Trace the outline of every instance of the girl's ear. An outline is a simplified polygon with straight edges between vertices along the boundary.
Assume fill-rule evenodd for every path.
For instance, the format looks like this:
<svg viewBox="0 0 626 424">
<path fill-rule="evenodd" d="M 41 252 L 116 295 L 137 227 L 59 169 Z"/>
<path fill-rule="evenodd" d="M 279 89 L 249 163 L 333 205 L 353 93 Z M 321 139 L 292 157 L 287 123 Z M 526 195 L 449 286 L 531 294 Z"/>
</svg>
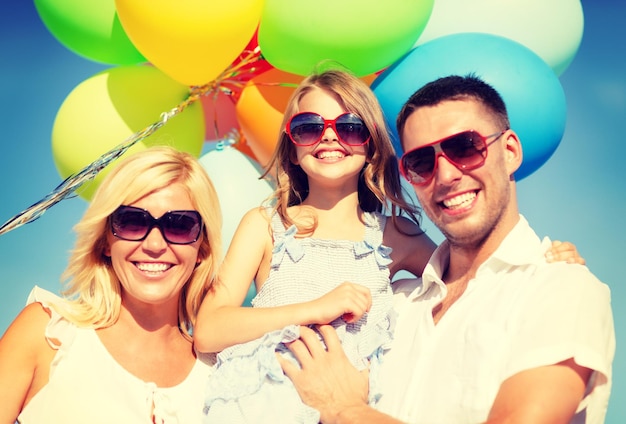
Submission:
<svg viewBox="0 0 626 424">
<path fill-rule="evenodd" d="M 294 149 L 290 151 L 289 156 L 290 162 L 295 165 L 299 165 L 299 163 L 295 149 Z"/>
</svg>

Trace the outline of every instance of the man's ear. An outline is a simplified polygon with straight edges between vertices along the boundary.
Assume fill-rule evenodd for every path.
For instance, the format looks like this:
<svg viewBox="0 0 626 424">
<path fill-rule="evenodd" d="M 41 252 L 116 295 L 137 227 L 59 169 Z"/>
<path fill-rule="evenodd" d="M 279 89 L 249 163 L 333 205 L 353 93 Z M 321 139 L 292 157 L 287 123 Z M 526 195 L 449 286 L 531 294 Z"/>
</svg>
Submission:
<svg viewBox="0 0 626 424">
<path fill-rule="evenodd" d="M 509 175 L 511 176 L 518 170 L 522 163 L 523 159 L 523 151 L 521 143 L 517 134 L 513 130 L 509 130 L 502 136 L 505 137 L 505 158 L 507 170 Z"/>
</svg>

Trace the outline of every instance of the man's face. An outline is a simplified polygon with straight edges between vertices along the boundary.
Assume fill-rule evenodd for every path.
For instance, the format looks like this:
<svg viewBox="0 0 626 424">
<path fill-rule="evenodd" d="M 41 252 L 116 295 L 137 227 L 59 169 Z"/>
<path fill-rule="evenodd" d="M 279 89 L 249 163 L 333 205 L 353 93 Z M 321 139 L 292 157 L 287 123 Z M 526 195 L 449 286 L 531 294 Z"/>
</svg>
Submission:
<svg viewBox="0 0 626 424">
<path fill-rule="evenodd" d="M 436 157 L 436 166 L 433 177 L 427 184 L 419 186 L 413 186 L 423 209 L 431 220 L 453 245 L 472 249 L 480 247 L 495 230 L 503 227 L 503 222 L 510 224 L 517 219 L 517 207 L 511 196 L 512 185 L 509 180 L 515 165 L 510 160 L 512 155 L 507 147 L 511 138 L 517 140 L 513 133 L 507 131 L 489 146 L 484 165 L 472 170 L 461 170 L 442 155 Z M 408 117 L 403 133 L 403 142 L 405 153 L 415 149 L 464 131 L 473 130 L 484 136 L 498 133 L 504 129 L 499 127 L 484 106 L 475 100 L 465 100 L 445 101 L 431 107 L 423 107 L 415 111 Z M 504 225 L 508 232 L 510 226 Z M 486 142 L 493 141 L 494 137 Z"/>
</svg>

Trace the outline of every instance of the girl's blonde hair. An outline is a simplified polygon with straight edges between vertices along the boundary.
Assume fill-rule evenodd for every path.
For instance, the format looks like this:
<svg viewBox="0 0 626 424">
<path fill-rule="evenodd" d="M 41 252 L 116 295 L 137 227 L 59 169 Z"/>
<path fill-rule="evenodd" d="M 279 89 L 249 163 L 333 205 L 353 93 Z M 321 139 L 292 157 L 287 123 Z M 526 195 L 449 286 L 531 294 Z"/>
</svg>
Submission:
<svg viewBox="0 0 626 424">
<path fill-rule="evenodd" d="M 98 328 L 110 326 L 118 320 L 121 304 L 121 285 L 112 267 L 110 258 L 106 256 L 108 225 L 109 216 L 121 205 L 128 205 L 156 191 L 177 182 L 184 186 L 195 208 L 201 215 L 204 227 L 198 254 L 199 262 L 181 292 L 179 302 L 179 327 L 185 336 L 190 337 L 202 299 L 213 282 L 221 259 L 221 229 L 222 221 L 220 207 L 215 189 L 205 170 L 193 156 L 169 147 L 162 146 L 150 148 L 130 156 L 117 165 L 106 177 L 100 185 L 81 220 L 75 227 L 77 239 L 67 267 L 62 278 L 66 280 L 63 294 L 69 301 L 58 311 L 77 325 Z"/>
<path fill-rule="evenodd" d="M 389 212 L 393 223 L 400 230 L 397 223 L 397 215 L 404 214 L 419 226 L 422 211 L 414 204 L 406 200 L 406 191 L 401 185 L 396 156 L 379 102 L 372 91 L 366 83 L 348 71 L 339 69 L 328 69 L 309 76 L 301 82 L 292 95 L 285 110 L 281 129 L 276 148 L 266 168 L 264 176 L 272 174 L 275 179 L 276 189 L 272 196 L 275 210 L 279 215 L 286 226 L 295 224 L 300 232 L 311 232 L 315 227 L 315 219 L 312 225 L 294 221 L 287 213 L 287 208 L 291 206 L 301 204 L 308 194 L 308 178 L 300 166 L 293 163 L 296 147 L 287 134 L 285 129 L 289 119 L 299 111 L 300 100 L 313 89 L 319 88 L 334 94 L 338 97 L 347 111 L 360 115 L 372 136 L 366 147 L 366 163 L 359 176 L 358 193 L 360 207 L 365 211 Z"/>
</svg>

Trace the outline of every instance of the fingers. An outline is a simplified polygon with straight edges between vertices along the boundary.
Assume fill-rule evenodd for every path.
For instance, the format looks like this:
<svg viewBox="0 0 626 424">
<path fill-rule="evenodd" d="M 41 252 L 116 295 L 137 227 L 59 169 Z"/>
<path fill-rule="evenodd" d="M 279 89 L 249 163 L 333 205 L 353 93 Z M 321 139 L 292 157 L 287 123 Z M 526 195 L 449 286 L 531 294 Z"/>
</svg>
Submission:
<svg viewBox="0 0 626 424">
<path fill-rule="evenodd" d="M 290 361 L 286 359 L 279 353 L 275 353 L 277 359 L 280 365 L 283 370 L 284 374 L 292 380 L 296 377 L 296 374 L 301 370 L 295 364 Z"/>
<path fill-rule="evenodd" d="M 546 259 L 550 262 L 556 262 L 560 261 L 574 264 L 578 264 L 585 265 L 586 263 L 585 259 L 581 257 L 574 244 L 570 242 L 563 242 L 556 240 L 552 242 L 551 248 L 546 252 Z"/>
<path fill-rule="evenodd" d="M 349 296 L 350 302 L 346 307 L 345 313 L 342 317 L 347 323 L 353 323 L 359 320 L 367 312 L 371 309 L 372 303 L 371 291 L 366 287 L 358 284 L 348 283 L 344 283 L 344 286 L 349 288 L 350 292 Z"/>
<path fill-rule="evenodd" d="M 321 325 L 317 327 L 324 341 L 329 352 L 334 352 L 339 351 L 343 352 L 343 349 L 337 333 L 333 327 L 329 325 Z"/>
</svg>

